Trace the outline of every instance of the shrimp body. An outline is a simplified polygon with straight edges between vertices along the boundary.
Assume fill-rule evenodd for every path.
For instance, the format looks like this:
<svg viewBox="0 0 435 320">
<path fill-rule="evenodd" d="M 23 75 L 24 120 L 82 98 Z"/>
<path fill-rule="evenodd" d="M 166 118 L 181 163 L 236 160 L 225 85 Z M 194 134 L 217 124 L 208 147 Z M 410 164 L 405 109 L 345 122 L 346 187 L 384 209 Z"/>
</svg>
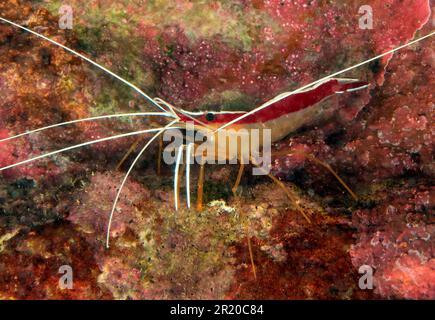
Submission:
<svg viewBox="0 0 435 320">
<path fill-rule="evenodd" d="M 207 150 L 214 150 L 214 157 L 216 158 L 232 160 L 236 155 L 246 159 L 249 155 L 242 154 L 250 149 L 244 148 L 240 143 L 232 145 L 229 141 L 236 136 L 243 137 L 247 135 L 245 142 L 252 144 L 257 143 L 259 147 L 268 140 L 263 139 L 266 130 L 270 130 L 270 138 L 268 142 L 277 142 L 302 127 L 318 120 L 328 106 L 328 100 L 334 95 L 368 88 L 368 83 L 352 79 L 342 79 L 332 78 L 296 94 L 282 93 L 268 102 L 268 107 L 244 118 L 240 121 L 232 124 L 225 129 L 228 134 L 221 134 L 220 127 L 247 113 L 243 111 L 227 112 L 214 112 L 208 111 L 195 113 L 179 110 L 178 115 L 181 122 L 193 122 L 196 129 L 209 138 L 207 143 L 211 144 Z M 259 136 L 252 139 L 251 132 L 256 132 Z"/>
<path fill-rule="evenodd" d="M 154 107 L 158 108 L 161 112 L 149 112 L 122 114 L 114 114 L 74 120 L 50 125 L 32 130 L 3 139 L 0 139 L 0 143 L 6 142 L 11 143 L 14 139 L 21 138 L 42 131 L 86 121 L 96 121 L 109 118 L 158 116 L 171 120 L 162 127 L 130 132 L 89 141 L 60 149 L 5 166 L 0 167 L 0 172 L 61 153 L 91 145 L 135 135 L 154 134 L 140 151 L 129 168 L 120 185 L 109 216 L 106 238 L 106 246 L 109 247 L 112 220 L 122 189 L 135 165 L 154 140 L 165 132 L 176 129 L 182 129 L 184 124 L 187 128 L 189 122 L 195 124 L 195 129 L 208 138 L 205 144 L 207 153 L 212 149 L 212 157 L 222 159 L 250 159 L 250 155 L 244 152 L 253 148 L 243 148 L 243 144 L 229 145 L 227 140 L 233 136 L 248 137 L 247 144 L 250 145 L 254 142 L 260 146 L 267 142 L 276 142 L 303 126 L 311 123 L 322 116 L 322 112 L 328 105 L 327 100 L 336 94 L 355 91 L 369 87 L 367 83 L 352 79 L 340 79 L 334 77 L 391 54 L 406 47 L 435 35 L 435 31 L 369 59 L 334 73 L 291 92 L 281 94 L 260 106 L 248 112 L 243 111 L 229 112 L 205 112 L 193 113 L 179 109 L 159 98 L 153 99 L 135 85 L 84 55 L 35 31 L 0 16 L 0 22 L 8 24 L 40 38 L 93 65 L 137 92 Z M 190 161 L 192 155 L 202 156 L 205 150 L 195 145 L 195 141 L 189 141 L 187 145 L 181 145 L 176 148 L 177 158 L 175 165 L 174 188 L 175 210 L 179 207 L 179 174 L 184 150 L 186 153 L 186 193 L 187 207 L 190 208 Z M 202 184 L 204 176 L 204 165 L 202 162 L 198 185 L 197 208 L 202 209 Z M 315 160 L 331 172 L 349 192 L 356 199 L 353 193 L 328 164 Z M 281 182 L 272 175 L 267 175 L 286 191 L 291 200 L 292 196 Z M 244 170 L 241 162 L 239 173 L 234 190 L 240 181 L 241 174 Z M 299 206 L 297 201 L 293 200 L 294 204 L 304 215 L 308 219 Z M 258 132 L 255 140 L 253 132 Z M 267 134 L 269 139 L 263 139 Z"/>
</svg>

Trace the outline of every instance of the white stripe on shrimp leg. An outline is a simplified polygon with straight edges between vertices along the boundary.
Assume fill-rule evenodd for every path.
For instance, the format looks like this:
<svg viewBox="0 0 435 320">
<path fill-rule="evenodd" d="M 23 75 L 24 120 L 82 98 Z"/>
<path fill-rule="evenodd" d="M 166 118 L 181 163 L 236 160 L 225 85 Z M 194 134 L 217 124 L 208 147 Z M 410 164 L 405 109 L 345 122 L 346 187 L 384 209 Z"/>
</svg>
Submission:
<svg viewBox="0 0 435 320">
<path fill-rule="evenodd" d="M 190 162 L 191 160 L 193 143 L 189 143 L 187 146 L 186 153 L 186 193 L 187 205 L 190 210 L 191 205 L 190 192 Z"/>
<path fill-rule="evenodd" d="M 184 145 L 182 145 L 178 148 L 176 162 L 175 166 L 174 181 L 174 196 L 175 206 L 175 210 L 178 211 L 178 201 L 179 201 L 178 197 L 179 173 L 179 169 L 182 158 L 182 156 Z"/>
<path fill-rule="evenodd" d="M 32 134 L 49 129 L 55 128 L 67 125 L 72 124 L 89 121 L 112 118 L 124 117 L 147 116 L 154 116 L 173 117 L 173 115 L 169 113 L 161 112 L 145 112 L 141 113 L 127 113 L 119 114 L 105 115 L 86 118 L 79 119 L 55 124 L 28 131 L 17 135 L 2 139 L 0 139 L 0 143 L 21 137 Z"/>
<path fill-rule="evenodd" d="M 109 248 L 110 234 L 111 227 L 114 213 L 115 212 L 118 201 L 123 188 L 131 172 L 138 161 L 142 155 L 153 141 L 166 130 L 171 126 L 177 122 L 177 120 L 175 120 L 164 127 L 159 129 L 159 130 L 147 143 L 139 153 L 134 160 L 129 169 L 124 177 L 122 182 L 119 188 L 115 199 L 112 208 L 109 218 L 108 227 L 107 225 L 106 243 L 106 247 Z"/>
</svg>

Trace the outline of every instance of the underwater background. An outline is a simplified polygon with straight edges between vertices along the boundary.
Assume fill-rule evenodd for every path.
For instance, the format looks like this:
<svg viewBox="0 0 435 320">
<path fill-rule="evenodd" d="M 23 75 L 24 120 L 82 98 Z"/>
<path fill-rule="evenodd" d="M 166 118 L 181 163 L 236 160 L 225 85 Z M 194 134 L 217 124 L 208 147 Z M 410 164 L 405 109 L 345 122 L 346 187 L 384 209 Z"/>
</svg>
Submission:
<svg viewBox="0 0 435 320">
<path fill-rule="evenodd" d="M 320 122 L 292 133 L 273 146 L 272 173 L 296 193 L 300 205 L 310 213 L 312 224 L 308 223 L 280 189 L 265 177 L 254 177 L 246 170 L 237 196 L 230 191 L 238 166 L 224 165 L 206 166 L 204 211 L 188 210 L 184 205 L 175 213 L 172 185 L 173 167 L 164 166 L 160 175 L 156 175 L 157 142 L 141 159 L 124 188 L 113 220 L 111 248 L 105 249 L 106 228 L 113 200 L 134 154 L 118 167 L 119 162 L 134 143 L 143 146 L 147 140 L 130 137 L 97 144 L 0 172 L 0 299 L 435 299 L 434 218 L 434 131 L 435 45 L 432 37 L 395 53 L 342 75 L 371 83 L 371 89 L 335 98 Z M 343 1 L 309 0 L 136 1 L 88 0 L 45 1 L 0 0 L 0 16 L 26 26 L 82 53 L 137 85 L 150 96 L 161 98 L 184 110 L 250 110 L 283 92 L 294 89 L 434 31 L 433 0 L 349 0 Z M 99 115 L 124 112 L 155 111 L 144 99 L 126 86 L 64 50 L 9 25 L 0 22 L 0 139 L 54 123 Z M 81 142 L 163 124 L 160 118 L 86 122 L 49 130 L 8 142 L 0 142 L 0 167 Z M 329 171 L 293 151 L 307 152 L 330 164 L 359 196 L 357 202 L 345 191 Z M 374 269 L 374 289 L 359 288 L 360 267 L 366 265 Z M 60 6 L 67 5 L 73 9 L 73 29 L 59 29 Z M 359 28 L 360 6 L 369 5 L 373 10 L 373 29 Z M 74 274 L 72 289 L 61 289 L 59 267 L 70 266 Z M 193 167 L 192 178 L 196 182 L 199 168 Z"/>
</svg>

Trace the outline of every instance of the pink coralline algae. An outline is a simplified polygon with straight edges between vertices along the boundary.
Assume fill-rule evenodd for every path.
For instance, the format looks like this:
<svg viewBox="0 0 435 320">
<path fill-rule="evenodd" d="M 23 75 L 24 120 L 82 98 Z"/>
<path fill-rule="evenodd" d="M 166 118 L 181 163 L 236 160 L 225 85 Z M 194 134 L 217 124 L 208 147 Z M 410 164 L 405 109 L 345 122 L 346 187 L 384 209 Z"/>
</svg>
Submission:
<svg viewBox="0 0 435 320">
<path fill-rule="evenodd" d="M 391 65 L 391 73 L 387 75 L 388 84 L 386 82 L 384 93 L 373 100 L 369 106 L 369 110 L 378 105 L 377 100 L 382 101 L 383 110 L 375 109 L 372 114 L 367 115 L 364 133 L 361 137 L 345 145 L 342 153 L 336 156 L 351 159 L 354 154 L 354 160 L 362 167 L 366 167 L 364 179 L 383 178 L 402 175 L 407 172 L 416 172 L 421 171 L 429 175 L 433 175 L 432 149 L 433 143 L 433 135 L 430 120 L 434 111 L 433 96 L 433 87 L 435 83 L 435 76 L 433 68 L 428 68 L 424 59 L 425 55 L 434 53 L 433 48 L 422 48 L 417 52 L 408 50 L 398 55 L 397 59 Z M 407 71 L 404 65 L 412 65 L 411 71 Z"/>
<path fill-rule="evenodd" d="M 68 220 L 84 229 L 88 231 L 92 231 L 92 237 L 93 241 L 99 240 L 94 246 L 105 246 L 106 235 L 111 209 L 111 204 L 116 195 L 118 186 L 124 175 L 117 173 L 106 174 L 96 173 L 91 179 L 88 186 L 79 195 L 77 201 L 81 204 L 69 212 Z M 149 198 L 149 191 L 136 182 L 133 181 L 128 184 L 124 190 L 116 209 L 113 219 L 111 230 L 111 238 L 116 242 L 116 237 L 125 233 L 126 229 L 135 217 L 137 213 L 135 208 L 141 203 L 146 202 Z"/>
<path fill-rule="evenodd" d="M 219 200 L 204 204 L 204 213 L 182 208 L 173 212 L 172 168 L 164 165 L 161 175 L 156 175 L 156 145 L 143 155 L 125 185 L 113 219 L 110 248 L 105 248 L 107 225 L 114 198 L 135 150 L 122 166 L 116 166 L 137 138 L 133 137 L 95 145 L 1 172 L 0 179 L 0 298 L 131 299 L 308 299 L 435 298 L 434 224 L 433 217 L 434 190 L 433 127 L 435 72 L 435 51 L 432 38 L 339 76 L 357 78 L 370 83 L 370 89 L 332 97 L 320 121 L 291 134 L 272 147 L 272 173 L 286 183 L 314 223 L 308 224 L 283 193 L 260 177 L 243 177 L 240 196 L 233 196 L 229 187 L 234 175 L 231 166 L 206 168 L 205 200 Z M 190 1 L 186 0 L 133 2 L 69 0 L 76 18 L 73 31 L 58 30 L 58 5 L 53 3 L 9 0 L 0 2 L 1 14 L 82 52 L 131 81 L 146 92 L 187 110 L 250 110 L 278 94 L 296 88 L 377 55 L 432 31 L 429 0 L 304 1 L 256 0 Z M 0 24 L 0 139 L 46 125 L 103 114 L 151 110 L 140 97 L 68 53 L 5 24 Z M 84 123 L 43 132 L 12 141 L 0 142 L 0 167 L 78 143 L 152 126 L 162 126 L 163 119 L 110 120 Z M 57 288 L 58 265 L 69 264 L 78 269 L 76 289 L 67 293 Z M 330 164 L 360 197 L 355 202 L 328 171 L 301 153 L 309 153 Z M 366 264 L 374 269 L 374 291 L 361 290 L 358 286 L 359 267 Z M 371 5 L 375 17 L 373 30 L 358 28 L 360 6 Z M 196 181 L 197 167 L 192 167 L 192 186 Z"/>
<path fill-rule="evenodd" d="M 402 186 L 384 190 L 374 194 L 376 204 L 373 209 L 356 210 L 353 214 L 354 225 L 358 228 L 357 244 L 351 250 L 352 262 L 357 267 L 366 264 L 375 267 L 375 291 L 382 296 L 391 298 L 432 299 L 435 295 L 435 261 L 433 255 L 433 215 L 434 189 L 416 181 L 433 178 L 433 129 L 430 123 L 434 111 L 433 94 L 435 79 L 434 69 L 430 67 L 433 62 L 433 46 L 403 51 L 390 63 L 391 73 L 387 74 L 383 94 L 379 98 L 384 109 L 374 111 L 368 118 L 366 133 L 366 139 L 349 143 L 346 148 L 357 156 L 357 162 L 366 167 L 364 178 L 376 180 L 407 175 L 413 183 L 406 183 Z"/>
<path fill-rule="evenodd" d="M 372 93 L 371 99 L 363 98 L 368 104 L 365 109 L 354 121 L 350 121 L 338 127 L 334 121 L 325 123 L 319 128 L 311 131 L 305 135 L 292 137 L 286 142 L 279 143 L 279 148 L 281 153 L 290 147 L 289 153 L 301 151 L 313 153 L 326 160 L 342 172 L 352 172 L 350 179 L 354 179 L 358 171 L 358 181 L 363 180 L 369 182 L 387 178 L 397 177 L 406 173 L 419 172 L 432 176 L 434 171 L 432 158 L 433 130 L 430 121 L 434 110 L 433 97 L 433 89 L 435 82 L 435 76 L 434 69 L 430 67 L 435 53 L 434 48 L 421 45 L 414 50 L 410 49 L 399 52 L 389 65 L 389 70 L 386 75 L 386 81 L 381 91 Z M 289 169 L 301 167 L 301 156 L 295 155 L 276 159 L 276 169 L 283 174 Z M 307 170 L 317 170 L 308 166 Z"/>
<path fill-rule="evenodd" d="M 388 50 L 413 37 L 414 33 L 428 20 L 430 9 L 427 1 L 365 1 L 364 5 L 370 5 L 383 19 L 376 19 L 375 27 L 384 32 L 370 32 L 358 28 L 358 18 L 355 14 L 361 5 L 358 1 L 351 3 L 338 3 L 332 6 L 316 2 L 294 1 L 291 5 L 285 1 L 259 1 L 244 4 L 241 10 L 246 15 L 265 11 L 274 19 L 270 26 L 265 26 L 252 34 L 253 40 L 249 51 L 245 51 L 241 42 L 234 46 L 218 34 L 211 39 L 200 39 L 194 43 L 187 37 L 182 28 L 175 26 L 166 27 L 162 30 L 154 26 L 143 23 L 139 26 L 138 34 L 143 37 L 146 42 L 144 53 L 145 62 L 153 67 L 160 79 L 159 92 L 170 101 L 186 108 L 193 108 L 210 101 L 204 100 L 210 91 L 214 94 L 228 90 L 236 91 L 249 97 L 245 103 L 261 103 L 286 88 L 316 80 L 323 74 L 329 74 L 344 66 L 348 66 Z M 384 75 L 381 71 L 388 61 L 388 57 L 377 66 L 372 65 L 373 74 L 365 67 L 355 71 L 355 76 L 365 80 L 378 79 L 381 84 Z M 222 103 L 222 99 L 210 99 L 216 104 Z M 274 28 L 274 32 L 270 32 L 270 28 Z M 385 31 L 384 26 L 389 26 Z"/>
<path fill-rule="evenodd" d="M 433 237 L 435 233 L 432 214 L 435 193 L 433 188 L 427 189 L 423 186 L 406 186 L 387 192 L 376 194 L 381 204 L 372 209 L 357 210 L 353 214 L 353 224 L 358 228 L 357 244 L 353 245 L 350 252 L 354 266 L 370 265 L 374 270 L 374 280 L 375 292 L 385 298 L 432 299 L 435 295 L 435 259 L 433 255 Z"/>
<path fill-rule="evenodd" d="M 0 167 L 6 166 L 12 163 L 22 161 L 26 159 L 30 153 L 30 148 L 25 142 L 21 142 L 20 146 L 9 144 L 6 142 L 0 142 Z M 40 169 L 34 165 L 14 168 L 4 173 L 3 177 L 7 178 L 12 180 L 21 177 L 28 177 L 34 179 L 40 179 L 45 171 L 45 169 Z M 0 130 L 0 139 L 4 139 L 10 136 L 7 130 L 3 129 L 4 130 Z"/>
<path fill-rule="evenodd" d="M 357 243 L 350 251 L 353 265 L 357 268 L 363 265 L 373 266 L 375 273 L 375 292 L 383 298 L 433 299 L 435 295 L 433 244 L 433 215 L 434 189 L 423 184 L 434 175 L 433 158 L 433 129 L 431 123 L 434 110 L 433 90 L 435 82 L 433 45 L 419 45 L 412 49 L 404 50 L 391 60 L 386 73 L 382 91 L 375 93 L 363 112 L 355 120 L 337 131 L 329 123 L 304 136 L 291 138 L 288 144 L 292 152 L 313 152 L 330 163 L 357 188 L 362 181 L 374 184 L 373 189 L 362 201 L 361 205 L 375 208 L 352 211 L 353 223 L 358 231 L 356 235 Z M 296 154 L 278 158 L 276 165 L 279 174 L 285 177 L 292 168 L 309 174 L 299 177 L 299 182 L 322 193 L 329 194 L 334 183 L 331 175 L 326 174 L 316 166 L 310 163 L 305 163 L 302 156 Z M 399 187 L 392 187 L 394 177 L 400 181 L 408 179 L 413 182 Z M 422 186 L 415 182 L 422 179 Z M 327 189 L 325 182 L 330 181 Z M 280 150 L 286 148 L 280 144 Z M 315 186 L 316 180 L 321 186 Z"/>
</svg>

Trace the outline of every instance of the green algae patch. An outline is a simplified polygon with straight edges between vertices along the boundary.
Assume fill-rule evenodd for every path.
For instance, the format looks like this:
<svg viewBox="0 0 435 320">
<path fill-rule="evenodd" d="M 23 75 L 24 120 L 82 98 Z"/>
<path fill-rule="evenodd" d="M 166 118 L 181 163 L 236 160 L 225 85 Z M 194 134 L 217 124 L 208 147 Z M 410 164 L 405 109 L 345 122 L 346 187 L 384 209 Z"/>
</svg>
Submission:
<svg viewBox="0 0 435 320">
<path fill-rule="evenodd" d="M 154 80 L 152 72 L 144 69 L 141 57 L 144 45 L 143 41 L 139 36 L 135 36 L 140 15 L 130 15 L 123 4 L 108 2 L 104 5 L 99 6 L 94 2 L 88 3 L 83 7 L 84 3 L 79 0 L 73 1 L 68 4 L 73 8 L 74 18 L 73 31 L 77 49 L 107 68 L 140 87 L 144 87 L 147 92 L 153 92 Z M 95 101 L 91 111 L 92 115 L 98 115 L 119 110 L 122 105 L 124 109 L 135 95 L 134 91 L 123 84 L 98 70 L 96 74 L 102 83 L 101 95 L 92 97 Z M 60 7 L 63 3 L 59 1 L 44 4 L 53 16 L 58 17 Z M 71 79 L 63 79 L 62 83 L 66 89 L 71 89 Z"/>
<path fill-rule="evenodd" d="M 235 48 L 241 48 L 247 51 L 251 50 L 257 40 L 260 26 L 266 26 L 277 32 L 280 28 L 268 14 L 260 10 L 247 10 L 244 5 L 236 1 L 226 0 L 210 2 L 202 0 L 193 2 L 185 0 L 176 2 L 165 0 L 152 0 L 145 3 L 134 1 L 124 2 L 105 1 L 103 5 L 95 1 L 71 0 L 68 4 L 73 8 L 74 16 L 74 30 L 78 35 L 84 49 L 97 52 L 109 31 L 114 48 L 123 49 L 125 40 L 134 41 L 134 31 L 139 23 L 157 26 L 163 29 L 167 27 L 176 25 L 181 27 L 192 41 L 210 38 L 217 36 L 222 37 L 225 42 Z M 41 4 L 55 16 L 59 15 L 59 9 L 64 3 L 59 0 Z"/>
<path fill-rule="evenodd" d="M 250 28 L 251 26 L 245 23 L 246 16 L 243 12 L 241 6 L 236 4 L 231 1 L 218 1 L 214 2 L 206 1 L 179 1 L 177 2 L 156 0 L 147 2 L 148 14 L 144 20 L 152 24 L 164 25 L 180 25 L 185 31 L 188 37 L 193 41 L 203 38 L 211 38 L 217 35 L 222 36 L 225 41 L 232 46 L 249 50 L 252 46 L 252 41 Z"/>
<path fill-rule="evenodd" d="M 149 275 L 155 280 L 170 279 L 170 287 L 177 291 L 180 290 L 184 298 L 194 297 L 199 298 L 208 298 L 215 283 L 230 283 L 231 277 L 221 279 L 222 274 L 228 274 L 232 272 L 228 269 L 233 260 L 231 247 L 240 235 L 241 222 L 237 214 L 222 214 L 210 207 L 206 211 L 198 213 L 192 210 L 181 210 L 177 212 L 172 211 L 161 212 L 161 224 L 154 226 L 156 235 L 159 240 Z M 214 292 L 213 295 L 223 299 L 224 291 L 218 293 Z M 171 295 L 170 290 L 165 293 Z M 208 284 L 212 288 L 206 288 Z"/>
<path fill-rule="evenodd" d="M 256 105 L 255 100 L 251 97 L 240 92 L 236 90 L 226 90 L 221 92 L 213 92 L 202 99 L 202 103 L 198 109 L 205 111 L 211 110 L 228 111 L 247 111 L 251 110 Z"/>
</svg>

